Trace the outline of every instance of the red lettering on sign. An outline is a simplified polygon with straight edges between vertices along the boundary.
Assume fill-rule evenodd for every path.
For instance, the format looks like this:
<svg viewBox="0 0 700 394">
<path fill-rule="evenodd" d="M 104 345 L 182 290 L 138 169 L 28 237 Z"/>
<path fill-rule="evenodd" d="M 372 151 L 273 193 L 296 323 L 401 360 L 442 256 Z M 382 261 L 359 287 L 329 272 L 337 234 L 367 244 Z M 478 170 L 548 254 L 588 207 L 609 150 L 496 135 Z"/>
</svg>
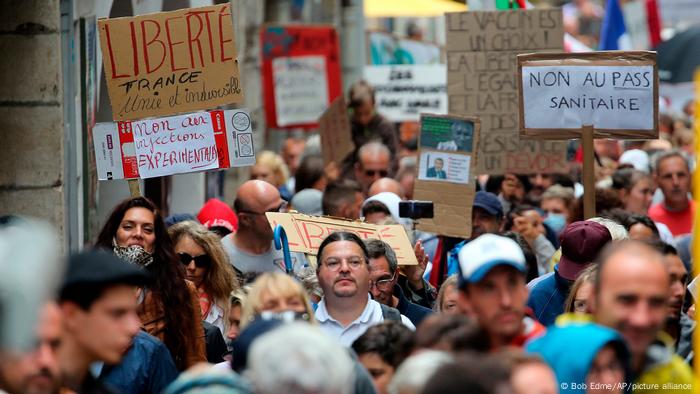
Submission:
<svg viewBox="0 0 700 394">
<path fill-rule="evenodd" d="M 165 60 L 166 54 L 166 45 L 159 38 L 161 30 L 160 24 L 156 21 L 147 19 L 141 21 L 142 43 L 145 64 L 146 66 L 146 73 L 151 73 L 157 71 L 161 67 Z M 162 52 L 160 62 L 156 67 L 152 69 L 150 59 L 151 51 L 150 47 L 155 43 L 160 45 Z M 149 23 L 157 28 L 156 32 L 148 42 L 146 24 Z"/>
<path fill-rule="evenodd" d="M 325 237 L 325 232 L 323 227 L 314 223 L 307 222 L 303 222 L 301 225 L 303 230 L 302 235 L 303 239 L 305 239 L 309 248 L 314 250 L 318 249 L 318 248 Z"/>
<path fill-rule="evenodd" d="M 232 57 L 226 57 L 225 54 L 224 43 L 228 42 L 232 42 L 232 39 L 224 40 L 223 33 L 223 18 L 232 16 L 230 13 L 223 11 L 227 9 L 223 7 L 219 14 L 218 20 L 219 30 L 219 37 L 221 53 L 221 62 L 225 62 L 234 58 Z"/>
<path fill-rule="evenodd" d="M 174 71 L 183 70 L 188 67 L 177 68 L 175 64 L 175 58 L 173 49 L 176 45 L 183 44 L 184 41 L 173 42 L 171 35 L 170 25 L 169 22 L 175 19 L 181 19 L 181 16 L 176 18 L 169 18 L 165 20 L 166 36 L 167 36 L 169 52 L 171 68 Z"/>
</svg>

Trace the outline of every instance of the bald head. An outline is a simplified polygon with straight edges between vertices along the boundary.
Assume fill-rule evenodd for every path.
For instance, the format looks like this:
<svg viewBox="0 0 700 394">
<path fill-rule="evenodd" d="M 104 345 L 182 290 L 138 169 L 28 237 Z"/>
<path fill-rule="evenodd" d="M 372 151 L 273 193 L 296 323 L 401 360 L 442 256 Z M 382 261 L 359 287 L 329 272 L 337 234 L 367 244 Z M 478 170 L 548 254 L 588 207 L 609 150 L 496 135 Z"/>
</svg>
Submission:
<svg viewBox="0 0 700 394">
<path fill-rule="evenodd" d="M 357 154 L 357 161 L 355 165 L 355 178 L 360 184 L 365 194 L 373 182 L 381 178 L 389 176 L 391 164 L 391 155 L 390 151 L 385 145 L 380 142 L 373 141 L 365 144 L 360 147 Z"/>
<path fill-rule="evenodd" d="M 269 212 L 274 211 L 284 203 L 277 188 L 267 182 L 259 180 L 250 180 L 243 183 L 238 190 L 234 203 L 233 208 L 239 218 L 239 227 L 238 232 L 246 233 L 251 231 L 267 238 L 271 238 L 271 232 L 270 227 L 265 218 L 265 212 Z"/>
<path fill-rule="evenodd" d="M 619 331 L 628 343 L 636 369 L 642 368 L 647 349 L 663 327 L 668 313 L 668 300 L 670 293 L 670 281 L 667 268 L 660 253 L 643 243 L 636 241 L 623 241 L 613 244 L 603 251 L 595 287 L 595 293 L 591 303 L 591 309 L 597 323 L 610 327 Z"/>
<path fill-rule="evenodd" d="M 405 199 L 405 193 L 403 188 L 397 180 L 390 178 L 381 178 L 373 182 L 370 187 L 368 193 L 368 197 L 371 197 L 382 192 L 390 192 L 395 194 L 399 196 L 402 200 Z"/>
</svg>

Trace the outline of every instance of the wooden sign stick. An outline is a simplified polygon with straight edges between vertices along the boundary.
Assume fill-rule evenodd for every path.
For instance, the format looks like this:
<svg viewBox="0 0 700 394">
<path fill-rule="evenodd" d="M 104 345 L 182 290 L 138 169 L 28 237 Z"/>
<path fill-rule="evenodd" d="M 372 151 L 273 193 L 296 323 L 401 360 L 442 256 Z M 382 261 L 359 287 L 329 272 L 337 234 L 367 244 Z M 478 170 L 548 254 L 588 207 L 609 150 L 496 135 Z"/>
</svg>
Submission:
<svg viewBox="0 0 700 394">
<path fill-rule="evenodd" d="M 140 188 L 139 179 L 129 179 L 128 182 L 131 197 L 137 197 L 141 196 Z"/>
<path fill-rule="evenodd" d="M 595 187 L 594 148 L 593 139 L 594 133 L 594 129 L 592 125 L 584 125 L 582 131 L 583 166 L 584 206 L 584 219 L 588 219 L 594 217 L 596 214 L 595 201 Z"/>
</svg>

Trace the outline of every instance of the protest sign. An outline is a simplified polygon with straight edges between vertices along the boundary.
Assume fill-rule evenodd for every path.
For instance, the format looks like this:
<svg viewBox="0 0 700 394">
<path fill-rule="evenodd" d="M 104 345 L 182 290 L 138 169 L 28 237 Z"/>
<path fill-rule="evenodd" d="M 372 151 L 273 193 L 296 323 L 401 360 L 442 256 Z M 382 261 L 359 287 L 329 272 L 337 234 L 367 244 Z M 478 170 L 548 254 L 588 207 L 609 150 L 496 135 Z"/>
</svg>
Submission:
<svg viewBox="0 0 700 394">
<path fill-rule="evenodd" d="M 434 202 L 434 219 L 420 219 L 417 226 L 419 230 L 455 237 L 468 238 L 471 234 L 471 216 L 475 187 L 475 170 L 474 166 L 477 162 L 476 149 L 480 142 L 480 122 L 477 118 L 425 114 L 421 116 L 421 131 L 419 139 L 419 157 L 418 176 L 414 186 L 414 199 L 427 200 Z"/>
<path fill-rule="evenodd" d="M 328 109 L 322 115 L 319 120 L 319 132 L 321 139 L 321 145 L 324 162 L 327 166 L 330 162 L 335 162 L 338 166 L 354 149 L 354 145 L 351 134 L 350 122 L 347 111 L 347 105 L 342 95 L 335 99 Z"/>
<path fill-rule="evenodd" d="M 396 254 L 399 265 L 418 265 L 412 245 L 402 225 L 376 225 L 358 221 L 353 221 L 327 217 L 313 216 L 297 213 L 287 213 L 267 212 L 266 216 L 273 229 L 278 225 L 282 226 L 286 233 L 289 245 L 291 251 L 314 255 L 315 256 L 321 243 L 327 236 L 336 231 L 348 231 L 356 234 L 362 239 L 379 239 L 389 244 Z"/>
<path fill-rule="evenodd" d="M 240 81 L 230 7 L 229 3 L 220 5 L 114 19 L 102 19 L 98 21 L 101 47 L 106 80 L 115 120 L 133 120 L 213 108 L 221 105 L 242 102 L 243 96 Z"/>
<path fill-rule="evenodd" d="M 267 123 L 270 127 L 293 127 L 315 128 L 319 118 L 333 100 L 342 94 L 339 47 L 337 34 L 332 25 L 301 25 L 279 26 L 268 25 L 261 29 L 262 70 L 263 78 L 264 103 Z"/>
<path fill-rule="evenodd" d="M 447 114 L 446 65 L 434 65 L 408 65 L 366 66 L 364 73 L 365 80 L 375 88 L 375 106 L 377 111 L 393 122 L 418 121 L 421 113 Z"/>
<path fill-rule="evenodd" d="M 147 178 L 214 169 L 253 165 L 255 161 L 251 123 L 249 114 L 244 110 L 221 110 L 145 120 L 108 123 L 100 123 L 95 126 L 93 135 L 98 177 L 101 180 Z"/>
<path fill-rule="evenodd" d="M 479 160 L 476 166 L 476 174 L 494 174 L 513 173 L 517 174 L 567 172 L 566 143 L 557 141 L 521 140 L 519 136 L 518 116 L 517 69 L 516 54 L 525 52 L 563 50 L 562 14 L 560 9 L 534 9 L 530 10 L 484 11 L 446 14 L 447 34 L 447 75 L 449 104 L 448 113 L 466 116 L 478 115 L 481 122 L 481 139 L 477 148 Z"/>
<path fill-rule="evenodd" d="M 639 51 L 629 52 L 611 52 L 530 54 L 518 56 L 520 129 L 523 135 L 539 139 L 566 139 L 581 138 L 581 131 L 584 126 L 593 126 L 595 138 L 646 139 L 658 138 L 658 76 L 655 53 Z"/>
</svg>

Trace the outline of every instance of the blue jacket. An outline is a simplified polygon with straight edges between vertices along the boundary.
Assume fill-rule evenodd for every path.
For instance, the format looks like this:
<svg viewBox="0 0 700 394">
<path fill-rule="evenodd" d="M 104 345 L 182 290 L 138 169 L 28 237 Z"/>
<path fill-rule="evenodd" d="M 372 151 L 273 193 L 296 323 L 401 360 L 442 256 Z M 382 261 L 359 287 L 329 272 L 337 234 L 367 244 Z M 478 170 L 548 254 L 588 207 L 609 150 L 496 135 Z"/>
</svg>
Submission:
<svg viewBox="0 0 700 394">
<path fill-rule="evenodd" d="M 396 308 L 400 313 L 408 318 L 412 322 L 415 327 L 418 327 L 422 320 L 432 314 L 432 310 L 417 304 L 410 302 L 403 292 L 400 286 L 397 283 L 394 287 L 393 295 L 398 298 L 398 303 Z"/>
<path fill-rule="evenodd" d="M 527 285 L 530 289 L 530 293 L 527 304 L 531 308 L 536 319 L 543 325 L 548 326 L 554 324 L 556 318 L 564 312 L 564 303 L 569 293 L 571 282 L 562 277 L 558 273 L 558 268 L 555 266 L 554 272 L 546 274 L 532 281 Z"/>
<path fill-rule="evenodd" d="M 134 339 L 132 346 L 119 364 L 112 366 L 105 366 L 102 370 L 100 380 L 119 390 L 119 392 L 136 394 L 143 393 L 160 393 L 173 381 L 177 378 L 178 372 L 170 353 L 166 346 L 156 338 L 141 330 Z"/>
<path fill-rule="evenodd" d="M 555 325 L 548 328 L 546 334 L 528 343 L 525 348 L 526 352 L 539 354 L 552 369 L 556 376 L 562 393 L 587 393 L 583 385 L 586 381 L 593 362 L 599 351 L 609 344 L 613 345 L 618 351 L 625 370 L 625 375 L 629 377 L 629 354 L 622 338 L 615 330 L 592 323 L 576 322 L 563 325 Z"/>
</svg>

